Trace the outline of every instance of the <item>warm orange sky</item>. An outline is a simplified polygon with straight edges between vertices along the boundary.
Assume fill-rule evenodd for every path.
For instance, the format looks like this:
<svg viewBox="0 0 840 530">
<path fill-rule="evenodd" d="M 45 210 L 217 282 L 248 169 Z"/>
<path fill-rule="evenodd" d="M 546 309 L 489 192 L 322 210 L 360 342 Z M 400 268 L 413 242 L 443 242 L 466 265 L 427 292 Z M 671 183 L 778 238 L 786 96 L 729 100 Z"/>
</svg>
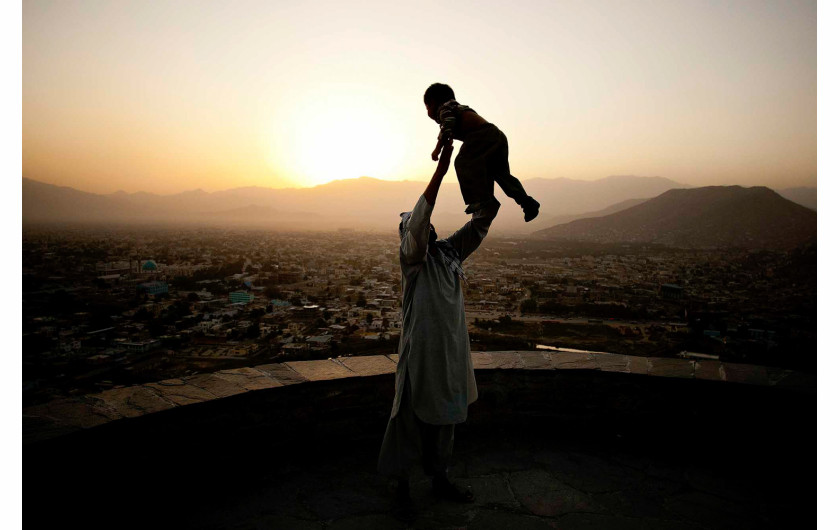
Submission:
<svg viewBox="0 0 840 530">
<path fill-rule="evenodd" d="M 198 188 L 212 191 L 242 186 L 305 186 L 364 175 L 385 179 L 427 179 L 435 167 L 429 157 L 437 135 L 437 125 L 426 117 L 421 94 L 434 81 L 450 83 L 459 99 L 505 131 L 510 143 L 512 172 L 521 179 L 562 177 L 592 179 L 618 174 L 667 177 L 689 185 L 736 184 L 774 187 L 817 186 L 817 2 L 740 1 L 599 1 L 362 2 L 214 1 L 132 2 L 27 0 L 23 6 L 23 176 L 103 194 L 118 190 L 169 193 Z"/>
</svg>

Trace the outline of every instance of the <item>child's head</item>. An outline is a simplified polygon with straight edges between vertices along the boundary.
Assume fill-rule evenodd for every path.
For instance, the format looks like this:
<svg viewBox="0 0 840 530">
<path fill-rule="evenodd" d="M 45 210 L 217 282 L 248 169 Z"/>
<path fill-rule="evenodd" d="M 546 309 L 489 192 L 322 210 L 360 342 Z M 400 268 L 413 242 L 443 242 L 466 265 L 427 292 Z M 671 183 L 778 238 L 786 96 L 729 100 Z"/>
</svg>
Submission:
<svg viewBox="0 0 840 530">
<path fill-rule="evenodd" d="M 448 85 L 440 83 L 434 83 L 428 87 L 424 94 L 424 102 L 426 106 L 429 117 L 436 120 L 436 115 L 439 105 L 451 99 L 455 99 L 454 91 Z"/>
</svg>

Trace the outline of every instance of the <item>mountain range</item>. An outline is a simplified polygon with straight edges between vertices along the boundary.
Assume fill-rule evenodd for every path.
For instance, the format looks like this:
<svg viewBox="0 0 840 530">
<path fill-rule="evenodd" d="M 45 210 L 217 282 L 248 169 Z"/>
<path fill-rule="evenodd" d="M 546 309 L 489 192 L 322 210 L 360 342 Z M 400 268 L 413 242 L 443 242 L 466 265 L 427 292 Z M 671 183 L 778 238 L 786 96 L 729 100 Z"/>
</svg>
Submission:
<svg viewBox="0 0 840 530">
<path fill-rule="evenodd" d="M 424 182 L 386 181 L 363 177 L 332 182 L 311 188 L 283 189 L 260 187 L 246 187 L 214 192 L 194 190 L 169 195 L 117 192 L 109 194 L 96 194 L 50 184 L 27 178 L 23 178 L 23 223 L 73 222 L 92 223 L 194 223 L 217 225 L 254 226 L 292 230 L 332 230 L 342 226 L 360 229 L 387 230 L 396 227 L 399 212 L 411 210 L 425 188 Z M 496 231 L 525 234 L 569 220 L 573 216 L 588 215 L 630 199 L 649 198 L 682 185 L 668 179 L 656 177 L 615 176 L 593 181 L 566 179 L 534 179 L 523 182 L 527 191 L 542 203 L 541 215 L 529 224 L 523 221 L 521 208 L 497 188 L 496 194 L 503 206 L 494 224 Z M 454 174 L 442 185 L 435 210 L 434 224 L 443 231 L 456 229 L 468 220 Z"/>
<path fill-rule="evenodd" d="M 399 212 L 411 210 L 426 186 L 423 182 L 381 180 L 363 177 L 332 182 L 311 188 L 290 188 L 244 187 L 208 193 L 200 189 L 165 195 L 144 192 L 97 194 L 23 178 L 22 189 L 23 223 L 199 224 L 204 225 L 250 227 L 287 230 L 334 230 L 338 228 L 353 228 L 363 230 L 391 230 L 397 225 Z M 667 191 L 687 187 L 671 180 L 658 177 L 613 176 L 593 181 L 566 179 L 532 179 L 524 182 L 526 190 L 542 203 L 540 217 L 529 223 L 523 222 L 521 209 L 497 188 L 496 195 L 503 205 L 494 224 L 494 232 L 523 235 L 579 219 L 603 217 L 634 207 Z M 456 180 L 447 178 L 441 189 L 435 209 L 433 221 L 441 233 L 456 229 L 468 220 Z M 811 194 L 802 188 L 794 190 L 794 195 L 809 201 L 816 196 L 816 190 Z"/>
<path fill-rule="evenodd" d="M 741 247 L 753 249 L 786 249 L 816 241 L 817 215 L 815 211 L 784 198 L 778 193 L 766 187 L 712 186 L 692 189 L 671 189 L 652 199 L 608 215 L 576 220 L 536 232 L 534 236 L 540 238 L 600 242 L 604 243 L 633 242 L 653 243 L 691 248 L 726 247 Z"/>
</svg>

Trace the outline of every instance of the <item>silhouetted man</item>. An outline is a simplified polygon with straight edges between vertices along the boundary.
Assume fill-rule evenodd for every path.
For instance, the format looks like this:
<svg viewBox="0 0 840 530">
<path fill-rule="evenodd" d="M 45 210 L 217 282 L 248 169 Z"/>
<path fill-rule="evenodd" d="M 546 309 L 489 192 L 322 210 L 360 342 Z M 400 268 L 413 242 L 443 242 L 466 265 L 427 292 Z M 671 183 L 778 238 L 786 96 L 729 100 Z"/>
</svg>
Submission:
<svg viewBox="0 0 840 530">
<path fill-rule="evenodd" d="M 450 482 L 447 473 L 454 440 L 454 425 L 466 421 L 468 405 L 478 398 L 473 369 L 460 278 L 464 277 L 460 264 L 479 247 L 501 205 L 494 199 L 473 214 L 471 220 L 448 238 L 439 241 L 430 219 L 442 180 L 448 169 L 453 148 L 450 142 L 444 147 L 434 175 L 412 211 L 403 213 L 399 227 L 403 301 L 403 322 L 396 375 L 396 392 L 379 459 L 379 472 L 398 479 L 397 495 L 401 505 L 410 507 L 409 476 L 415 463 L 420 462 L 426 474 L 433 476 L 433 490 L 438 497 L 464 502 L 473 501 L 472 492 L 457 487 Z"/>
</svg>

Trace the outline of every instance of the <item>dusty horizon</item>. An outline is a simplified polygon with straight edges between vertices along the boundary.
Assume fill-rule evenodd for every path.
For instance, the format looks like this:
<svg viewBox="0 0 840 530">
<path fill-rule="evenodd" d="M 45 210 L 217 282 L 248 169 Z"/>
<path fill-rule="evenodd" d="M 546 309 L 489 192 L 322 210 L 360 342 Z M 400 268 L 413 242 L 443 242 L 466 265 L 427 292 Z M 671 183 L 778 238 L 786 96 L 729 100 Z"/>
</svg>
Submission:
<svg viewBox="0 0 840 530">
<path fill-rule="evenodd" d="M 383 180 L 426 181 L 435 167 L 430 158 L 438 126 L 426 117 L 421 94 L 432 81 L 450 83 L 458 99 L 504 130 L 509 139 L 511 170 L 521 180 L 564 178 L 595 180 L 611 175 L 660 176 L 689 186 L 734 185 L 780 188 L 817 187 L 817 2 L 747 1 L 725 6 L 692 1 L 658 2 L 643 6 L 608 1 L 556 3 L 539 1 L 516 7 L 500 2 L 429 4 L 424 9 L 387 3 L 360 8 L 340 1 L 312 5 L 300 2 L 157 4 L 76 1 L 57 3 L 34 0 L 23 4 L 22 176 L 101 195 L 120 191 L 168 194 L 197 189 L 216 191 L 238 187 L 303 188 L 364 175 Z"/>
<path fill-rule="evenodd" d="M 382 179 L 365 175 L 357 177 L 350 177 L 342 179 L 335 179 L 328 182 L 306 186 L 275 186 L 252 184 L 238 185 L 225 188 L 211 189 L 203 187 L 176 190 L 165 192 L 157 192 L 140 189 L 132 191 L 124 189 L 116 189 L 112 191 L 97 191 L 85 189 L 68 184 L 61 184 L 25 175 L 22 178 L 56 186 L 69 187 L 83 192 L 101 195 L 109 195 L 119 193 L 131 194 L 136 193 L 143 193 L 157 195 L 174 195 L 182 193 L 201 191 L 211 193 L 250 188 L 263 188 L 275 190 L 292 190 L 313 189 L 341 182 L 346 182 L 363 179 L 371 179 L 387 183 L 415 183 L 422 186 L 417 189 L 418 193 L 422 191 L 422 187 L 429 179 Z M 697 186 L 682 182 L 662 176 L 654 175 L 649 176 L 639 175 L 622 174 L 620 175 L 611 175 L 590 179 L 581 179 L 569 177 L 537 177 L 530 179 L 524 179 L 523 182 L 536 181 L 566 180 L 584 182 L 592 182 L 612 178 L 637 178 L 664 179 L 688 187 L 722 186 L 765 187 L 776 190 L 782 190 L 799 188 L 818 189 L 816 180 L 810 185 L 775 187 L 765 184 L 709 183 Z M 453 170 L 452 175 L 447 174 L 444 180 L 444 184 L 458 184 Z"/>
</svg>

